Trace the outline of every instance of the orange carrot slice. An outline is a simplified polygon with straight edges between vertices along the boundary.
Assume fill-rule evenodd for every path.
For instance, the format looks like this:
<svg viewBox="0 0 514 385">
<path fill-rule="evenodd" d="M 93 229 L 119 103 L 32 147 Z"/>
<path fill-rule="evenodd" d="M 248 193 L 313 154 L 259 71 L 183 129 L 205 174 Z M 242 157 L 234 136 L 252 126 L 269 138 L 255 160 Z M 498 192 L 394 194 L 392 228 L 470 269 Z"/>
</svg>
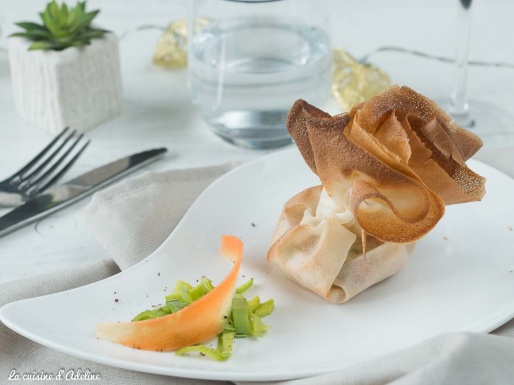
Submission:
<svg viewBox="0 0 514 385">
<path fill-rule="evenodd" d="M 243 251 L 243 243 L 238 237 L 232 236 L 223 235 L 221 238 L 219 253 L 224 257 L 231 260 L 233 262 L 237 262 L 237 260 L 241 258 Z"/>
<path fill-rule="evenodd" d="M 230 310 L 232 299 L 235 292 L 238 274 L 241 263 L 243 250 L 243 244 L 241 240 L 233 236 L 223 235 L 221 239 L 220 254 L 234 261 L 234 266 L 225 279 L 217 286 L 203 297 L 177 312 L 158 318 L 135 322 L 111 323 L 99 323 L 95 325 L 95 338 L 108 340 L 123 345 L 139 349 L 158 351 L 172 351 L 184 347 L 200 343 L 213 338 L 222 331 L 225 318 Z"/>
</svg>

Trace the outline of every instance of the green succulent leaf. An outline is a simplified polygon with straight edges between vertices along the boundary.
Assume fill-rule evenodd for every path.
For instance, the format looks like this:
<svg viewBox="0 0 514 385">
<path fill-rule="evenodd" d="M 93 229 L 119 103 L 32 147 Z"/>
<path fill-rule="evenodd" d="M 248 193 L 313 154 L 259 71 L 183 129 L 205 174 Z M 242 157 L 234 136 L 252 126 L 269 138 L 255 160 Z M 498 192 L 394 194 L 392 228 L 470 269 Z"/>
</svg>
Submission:
<svg viewBox="0 0 514 385">
<path fill-rule="evenodd" d="M 90 25 L 92 21 L 97 15 L 100 11 L 98 10 L 91 12 L 84 14 L 84 15 L 81 19 L 81 20 L 76 23 L 76 27 L 77 29 L 81 29 Z"/>
<path fill-rule="evenodd" d="M 47 6 L 45 13 L 57 22 L 61 21 L 60 20 L 61 15 L 59 7 L 56 1 L 55 0 L 50 3 Z"/>
<path fill-rule="evenodd" d="M 48 32 L 48 29 L 44 26 L 36 23 L 30 22 L 17 22 L 19 23 L 14 23 L 18 26 L 29 31 L 39 30 L 40 31 L 44 31 Z"/>
<path fill-rule="evenodd" d="M 38 41 L 31 44 L 28 49 L 29 51 L 34 50 L 48 50 L 56 48 L 52 42 L 44 41 Z"/>
<path fill-rule="evenodd" d="M 74 10 L 75 10 L 75 14 L 74 27 L 78 25 L 83 19 L 85 15 L 85 12 L 83 8 L 77 5 Z"/>
<path fill-rule="evenodd" d="M 51 38 L 51 34 L 48 32 L 36 30 L 32 30 L 34 31 L 26 32 L 20 32 L 12 34 L 9 36 L 15 37 L 15 36 L 19 37 L 23 37 L 33 41 L 49 40 Z"/>
<path fill-rule="evenodd" d="M 39 15 L 43 23 L 42 25 L 31 22 L 20 22 L 15 24 L 26 31 L 16 33 L 11 35 L 26 38 L 34 42 L 29 48 L 29 50 L 43 49 L 62 50 L 67 48 L 88 45 L 91 43 L 91 39 L 100 38 L 109 31 L 97 28 L 91 26 L 91 24 L 100 11 L 97 10 L 86 12 L 86 2 L 79 2 L 73 7 L 68 7 L 64 2 L 59 6 L 56 0 L 52 0 Z"/>
<path fill-rule="evenodd" d="M 45 25 L 50 31 L 54 36 L 59 36 L 62 32 L 59 25 L 51 16 L 47 8 L 47 11 L 43 13 L 42 17 Z"/>
<path fill-rule="evenodd" d="M 75 9 L 71 9 L 68 14 L 67 24 L 68 28 L 72 28 L 70 27 L 75 23 L 76 17 L 76 11 Z"/>
<path fill-rule="evenodd" d="M 44 26 L 45 23 L 43 15 L 44 15 L 44 12 L 39 12 L 38 14 Z"/>
<path fill-rule="evenodd" d="M 93 29 L 86 31 L 81 34 L 81 38 L 88 38 L 86 39 L 98 38 L 102 37 L 104 35 L 105 31 L 101 30 L 96 30 Z"/>
<path fill-rule="evenodd" d="M 59 38 L 55 38 L 54 41 L 58 43 L 60 45 L 66 45 L 72 43 L 75 39 L 75 37 L 73 36 L 67 36 L 65 37 Z"/>
<path fill-rule="evenodd" d="M 79 40 L 77 40 L 72 43 L 72 46 L 80 47 L 81 46 L 85 46 L 91 44 L 91 41 L 88 39 L 82 38 Z"/>
<path fill-rule="evenodd" d="M 66 3 L 63 3 L 61 6 L 61 14 L 64 18 L 64 21 L 67 21 L 68 16 L 69 12 L 68 7 Z"/>
</svg>

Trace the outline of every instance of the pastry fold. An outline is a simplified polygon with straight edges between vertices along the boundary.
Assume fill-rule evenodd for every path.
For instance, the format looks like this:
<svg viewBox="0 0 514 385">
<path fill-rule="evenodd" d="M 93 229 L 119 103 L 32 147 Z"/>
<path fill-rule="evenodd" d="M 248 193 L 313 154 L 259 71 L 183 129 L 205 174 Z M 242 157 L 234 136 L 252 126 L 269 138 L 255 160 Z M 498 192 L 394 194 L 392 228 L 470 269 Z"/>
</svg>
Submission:
<svg viewBox="0 0 514 385">
<path fill-rule="evenodd" d="M 276 229 L 268 256 L 287 276 L 332 302 L 343 302 L 375 283 L 399 271 L 405 262 L 412 247 L 406 246 L 421 238 L 433 229 L 444 213 L 446 205 L 480 200 L 485 195 L 485 179 L 468 168 L 464 162 L 482 146 L 482 141 L 474 134 L 458 126 L 432 101 L 407 87 L 392 86 L 375 97 L 352 108 L 349 113 L 332 116 L 301 100 L 295 102 L 287 117 L 287 126 L 305 161 L 318 176 L 322 185 L 301 192 L 286 203 Z"/>
</svg>

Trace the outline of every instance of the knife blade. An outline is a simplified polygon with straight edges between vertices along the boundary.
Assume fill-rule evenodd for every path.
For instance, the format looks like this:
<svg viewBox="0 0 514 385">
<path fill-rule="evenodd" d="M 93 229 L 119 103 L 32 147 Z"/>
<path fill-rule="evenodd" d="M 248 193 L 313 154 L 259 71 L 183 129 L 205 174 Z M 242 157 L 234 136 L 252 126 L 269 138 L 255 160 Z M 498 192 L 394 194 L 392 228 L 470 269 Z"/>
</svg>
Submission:
<svg viewBox="0 0 514 385">
<path fill-rule="evenodd" d="M 167 152 L 167 148 L 158 148 L 134 154 L 99 167 L 83 174 L 62 184 L 49 189 L 44 193 L 37 196 L 9 212 L 0 218 L 0 237 L 65 207 L 79 200 L 128 174 L 161 157 Z"/>
</svg>

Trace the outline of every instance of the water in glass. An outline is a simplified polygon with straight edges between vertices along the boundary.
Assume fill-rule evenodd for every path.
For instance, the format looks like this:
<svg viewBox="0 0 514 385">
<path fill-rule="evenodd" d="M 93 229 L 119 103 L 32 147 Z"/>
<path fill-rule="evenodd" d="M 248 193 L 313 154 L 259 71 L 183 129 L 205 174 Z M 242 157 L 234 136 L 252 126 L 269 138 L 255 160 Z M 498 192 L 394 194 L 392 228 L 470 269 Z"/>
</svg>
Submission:
<svg viewBox="0 0 514 385">
<path fill-rule="evenodd" d="M 315 105 L 321 105 L 327 97 L 331 81 L 331 49 L 329 39 L 325 31 L 316 27 L 262 20 L 239 20 L 223 23 L 212 23 L 195 35 L 191 45 L 192 51 L 189 57 L 189 78 L 192 100 L 198 107 L 202 116 L 212 127 L 214 132 L 229 142 L 252 148 L 272 148 L 289 143 L 291 139 L 285 126 L 287 113 L 295 100 L 301 98 Z"/>
</svg>

